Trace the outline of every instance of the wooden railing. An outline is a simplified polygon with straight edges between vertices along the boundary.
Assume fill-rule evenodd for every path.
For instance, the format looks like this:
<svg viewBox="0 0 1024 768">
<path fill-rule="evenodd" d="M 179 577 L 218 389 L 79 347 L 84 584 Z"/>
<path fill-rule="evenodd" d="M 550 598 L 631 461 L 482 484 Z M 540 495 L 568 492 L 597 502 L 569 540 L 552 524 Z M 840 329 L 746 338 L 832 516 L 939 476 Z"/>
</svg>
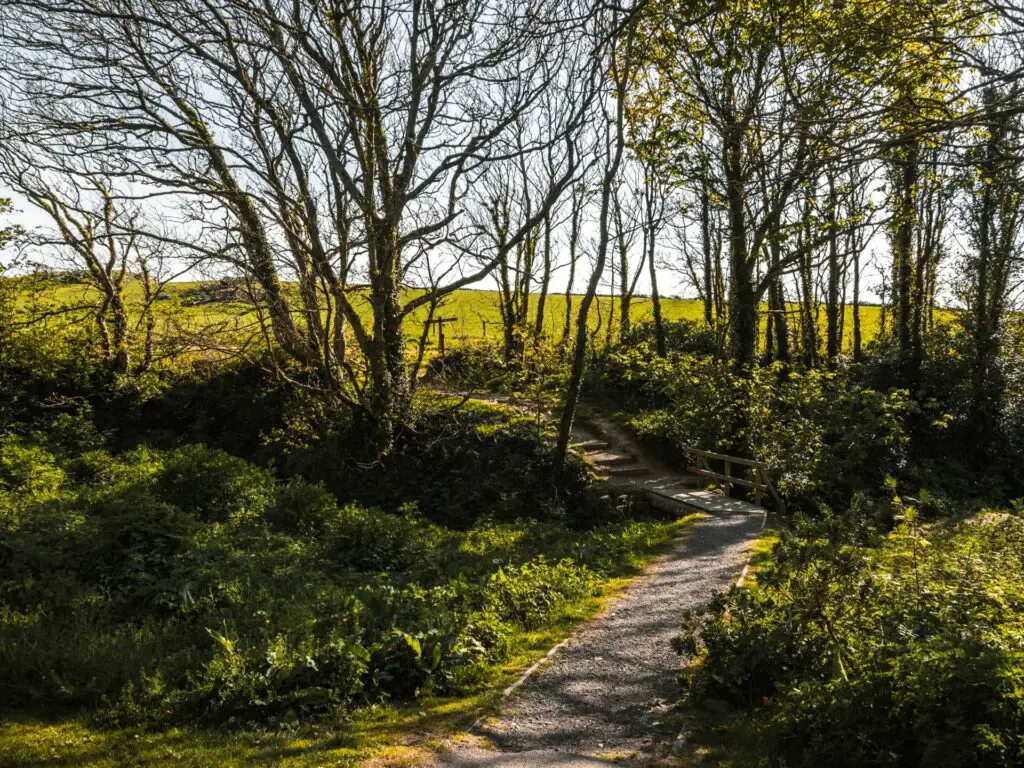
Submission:
<svg viewBox="0 0 1024 768">
<path fill-rule="evenodd" d="M 688 471 L 696 475 L 709 478 L 724 486 L 727 495 L 731 494 L 732 488 L 736 486 L 752 489 L 755 502 L 760 507 L 766 494 L 771 498 L 780 514 L 785 512 L 785 504 L 772 482 L 771 471 L 767 465 L 762 462 L 723 454 L 684 445 L 684 450 L 689 458 Z M 740 467 L 749 470 L 749 477 L 740 477 L 733 474 L 734 467 Z M 724 466 L 724 473 L 711 469 L 711 460 L 722 462 Z"/>
</svg>

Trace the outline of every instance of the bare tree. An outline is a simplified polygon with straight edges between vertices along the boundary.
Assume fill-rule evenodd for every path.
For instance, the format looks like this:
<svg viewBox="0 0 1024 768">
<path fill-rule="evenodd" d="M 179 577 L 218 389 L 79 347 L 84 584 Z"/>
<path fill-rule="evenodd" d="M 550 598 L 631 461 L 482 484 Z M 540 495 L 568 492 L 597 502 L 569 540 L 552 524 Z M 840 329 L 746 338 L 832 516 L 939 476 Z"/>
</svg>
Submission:
<svg viewBox="0 0 1024 768">
<path fill-rule="evenodd" d="M 632 301 L 646 262 L 642 260 L 637 264 L 631 264 L 631 255 L 642 227 L 642 200 L 636 179 L 627 179 L 623 172 L 611 200 L 614 228 L 614 245 L 612 263 L 613 286 L 618 285 L 618 308 L 619 312 L 618 337 L 620 341 L 628 337 L 631 330 Z M 612 312 L 607 329 L 609 343 L 611 342 L 614 324 Z M 646 258 L 646 250 L 642 253 Z"/>
<path fill-rule="evenodd" d="M 6 5 L 3 34 L 11 52 L 4 65 L 28 134 L 66 139 L 67 152 L 90 154 L 103 169 L 192 200 L 210 222 L 219 220 L 231 263 L 256 283 L 276 349 L 314 373 L 321 392 L 354 410 L 378 452 L 386 452 L 409 413 L 412 388 L 403 326 L 407 317 L 491 273 L 507 254 L 524 244 L 577 175 L 582 161 L 575 142 L 591 111 L 596 77 L 589 51 L 588 8 L 560 0 L 543 0 L 526 8 L 501 0 L 478 0 L 455 4 L 401 0 L 378 3 L 175 0 L 154 4 L 143 0 L 31 0 Z M 534 198 L 532 213 L 499 243 L 487 242 L 470 212 L 483 206 L 484 180 L 505 173 L 509 164 L 543 154 L 553 173 Z M 424 290 L 411 291 L 429 261 L 436 280 Z M 533 120 L 548 99 L 559 103 L 549 120 Z"/>
<path fill-rule="evenodd" d="M 76 276 L 99 298 L 46 311 L 88 316 L 98 336 L 102 361 L 116 374 L 140 373 L 148 370 L 153 361 L 156 324 L 153 308 L 170 281 L 198 266 L 205 257 L 200 248 L 176 248 L 166 226 L 156 226 L 156 215 L 129 197 L 119 193 L 107 177 L 90 171 L 48 166 L 45 159 L 16 141 L 0 141 L 0 179 L 48 218 L 52 225 L 25 233 L 26 244 L 43 257 L 51 253 L 50 266 L 62 266 Z M 140 358 L 133 364 L 132 352 L 139 351 Z"/>
<path fill-rule="evenodd" d="M 568 344 L 572 330 L 573 310 L 573 291 L 575 284 L 577 265 L 581 256 L 581 246 L 582 232 L 586 209 L 590 201 L 591 191 L 581 182 L 573 186 L 569 200 L 570 212 L 568 226 L 567 242 L 568 254 L 568 275 L 564 298 L 565 304 L 565 311 L 563 323 L 563 331 L 559 346 L 565 348 Z"/>
<path fill-rule="evenodd" d="M 656 175 L 656 169 L 648 163 L 643 163 L 643 223 L 642 227 L 643 253 L 648 269 L 650 283 L 656 351 L 659 356 L 665 357 L 667 353 L 661 298 L 659 291 L 656 256 L 658 237 L 666 223 L 668 206 L 668 187 Z"/>
<path fill-rule="evenodd" d="M 612 236 L 612 210 L 616 184 L 626 147 L 626 90 L 634 67 L 635 12 L 616 9 L 607 12 L 612 17 L 607 20 L 606 44 L 598 48 L 599 60 L 608 59 L 607 64 L 602 70 L 608 78 L 612 93 L 612 105 L 602 104 L 604 111 L 603 125 L 599 128 L 603 166 L 599 194 L 598 241 L 591 275 L 577 313 L 574 345 L 570 365 L 570 372 L 564 396 L 559 423 L 556 447 L 556 466 L 564 468 L 566 460 L 586 363 L 589 311 L 595 299 L 607 262 Z"/>
</svg>

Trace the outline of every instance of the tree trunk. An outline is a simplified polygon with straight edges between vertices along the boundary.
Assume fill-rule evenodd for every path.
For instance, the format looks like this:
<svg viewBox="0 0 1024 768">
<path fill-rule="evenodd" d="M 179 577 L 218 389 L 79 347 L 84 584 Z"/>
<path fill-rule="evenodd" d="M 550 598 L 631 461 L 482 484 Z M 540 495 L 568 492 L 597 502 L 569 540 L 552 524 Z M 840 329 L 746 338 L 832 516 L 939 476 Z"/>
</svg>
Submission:
<svg viewBox="0 0 1024 768">
<path fill-rule="evenodd" d="M 116 288 L 111 298 L 110 307 L 113 328 L 112 343 L 113 347 L 112 354 L 112 363 L 114 371 L 119 374 L 127 374 L 130 367 L 129 330 L 129 321 L 128 312 L 119 288 Z"/>
<path fill-rule="evenodd" d="M 705 322 L 709 328 L 715 327 L 716 310 L 717 278 L 712 258 L 710 195 L 706 178 L 702 177 L 701 212 L 700 216 L 704 262 L 704 271 L 703 275 L 704 289 L 703 295 L 704 303 L 704 316 Z"/>
<path fill-rule="evenodd" d="M 565 309 L 563 331 L 559 346 L 563 348 L 568 347 L 572 326 L 572 292 L 575 280 L 577 262 L 579 257 L 578 250 L 585 200 L 583 192 L 578 188 L 574 188 L 571 200 L 571 207 L 569 241 L 569 272 L 565 295 Z"/>
<path fill-rule="evenodd" d="M 656 350 L 658 356 L 664 358 L 667 354 L 666 342 L 661 303 L 658 287 L 655 260 L 655 241 L 653 232 L 649 235 L 647 259 L 651 284 L 651 292 Z"/>
<path fill-rule="evenodd" d="M 786 364 L 791 362 L 788 318 L 784 291 L 781 275 L 772 279 L 769 285 L 768 300 L 769 307 L 773 321 L 773 341 L 775 346 L 773 352 L 775 359 Z M 781 244 L 774 237 L 769 247 L 770 257 L 770 268 L 777 273 L 781 255 Z"/>
<path fill-rule="evenodd" d="M 726 128 L 723 138 L 723 167 L 725 174 L 728 212 L 730 273 L 729 290 L 729 307 L 730 329 L 729 346 L 732 363 L 738 371 L 745 371 L 751 368 L 755 362 L 758 334 L 758 299 L 754 285 L 753 265 L 748 253 L 745 198 L 742 171 L 742 126 L 734 122 Z"/>
<path fill-rule="evenodd" d="M 852 254 L 853 262 L 852 314 L 853 327 L 852 331 L 853 337 L 852 342 L 853 346 L 852 353 L 854 362 L 861 362 L 863 354 L 862 349 L 862 334 L 860 304 L 860 250 L 855 247 Z"/>
<path fill-rule="evenodd" d="M 552 259 L 551 226 L 550 215 L 544 218 L 543 233 L 544 240 L 543 249 L 543 268 L 540 289 L 538 297 L 534 330 L 534 344 L 539 346 L 544 336 L 544 328 L 546 301 L 549 290 L 552 270 Z"/>
<path fill-rule="evenodd" d="M 385 225 L 370 235 L 371 264 L 370 300 L 373 307 L 374 325 L 368 356 L 368 383 L 365 403 L 371 422 L 368 426 L 369 442 L 378 457 L 386 455 L 392 450 L 398 430 L 408 417 L 410 391 L 405 362 L 405 341 L 402 329 L 401 301 L 398 268 L 400 258 L 397 228 Z"/>
<path fill-rule="evenodd" d="M 841 335 L 840 324 L 842 307 L 840 300 L 840 287 L 842 275 L 839 254 L 838 214 L 837 209 L 838 204 L 834 179 L 829 178 L 829 214 L 827 294 L 826 303 L 826 354 L 828 367 L 834 368 L 841 353 Z"/>
<path fill-rule="evenodd" d="M 615 215 L 616 223 L 616 242 L 618 250 L 619 294 L 619 311 L 620 319 L 618 331 L 618 338 L 620 342 L 625 341 L 631 332 L 631 306 L 632 292 L 630 282 L 628 252 L 629 246 L 620 204 L 616 195 Z"/>
<path fill-rule="evenodd" d="M 893 305 L 892 320 L 898 348 L 902 376 L 908 385 L 916 381 L 916 375 L 912 368 L 913 346 L 913 248 L 916 225 L 916 195 L 918 182 L 920 146 L 917 138 L 909 138 L 901 148 L 901 155 L 896 162 L 898 189 L 893 238 Z"/>
<path fill-rule="evenodd" d="M 143 301 L 144 325 L 143 358 L 138 369 L 141 374 L 149 370 L 153 362 L 154 350 L 154 341 L 156 322 L 153 310 L 153 305 L 156 299 L 151 273 L 145 259 L 141 259 L 139 265 L 143 287 L 144 297 Z"/>
<path fill-rule="evenodd" d="M 572 291 L 575 278 L 576 263 L 576 259 L 574 258 L 570 261 L 568 281 L 565 293 L 565 307 L 563 333 L 559 346 L 566 347 L 571 334 L 573 306 Z"/>
<path fill-rule="evenodd" d="M 818 359 L 818 330 L 815 318 L 815 291 L 813 271 L 813 251 L 808 242 L 811 238 L 809 230 L 811 225 L 811 202 L 809 198 L 803 211 L 803 219 L 798 237 L 797 247 L 800 251 L 801 332 L 804 364 L 808 369 L 816 367 Z"/>
</svg>

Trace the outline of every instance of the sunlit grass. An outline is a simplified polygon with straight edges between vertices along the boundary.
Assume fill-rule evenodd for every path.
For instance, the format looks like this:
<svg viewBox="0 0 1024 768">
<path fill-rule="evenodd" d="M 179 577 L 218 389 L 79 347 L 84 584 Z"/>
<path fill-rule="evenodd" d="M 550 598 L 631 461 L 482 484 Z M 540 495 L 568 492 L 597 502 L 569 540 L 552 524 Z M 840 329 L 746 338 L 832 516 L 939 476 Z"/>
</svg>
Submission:
<svg viewBox="0 0 1024 768">
<path fill-rule="evenodd" d="M 408 705 L 377 704 L 356 709 L 346 719 L 322 720 L 316 723 L 281 729 L 218 730 L 193 727 L 177 727 L 153 731 L 140 728 L 103 728 L 80 716 L 50 720 L 19 716 L 0 723 L 0 766 L 17 768 L 86 766 L 92 768 L 148 767 L 169 765 L 202 768 L 241 766 L 289 765 L 298 768 L 317 766 L 420 766 L 433 753 L 466 731 L 479 718 L 496 712 L 502 691 L 528 667 L 585 621 L 593 618 L 630 584 L 630 576 L 604 580 L 599 596 L 568 604 L 544 628 L 516 636 L 509 660 L 493 671 L 478 689 L 462 697 L 427 697 Z M 699 517 L 692 514 L 666 525 L 653 525 L 650 546 L 639 556 L 636 569 L 663 551 Z"/>
<path fill-rule="evenodd" d="M 183 295 L 197 284 L 181 282 L 167 285 L 166 298 L 155 304 L 158 327 L 170 330 L 173 325 L 194 330 L 218 329 L 229 338 L 255 335 L 259 318 L 251 306 L 229 302 L 187 306 Z M 501 337 L 501 319 L 497 290 L 464 289 L 451 294 L 435 312 L 435 317 L 454 318 L 444 326 L 447 346 L 490 340 L 498 343 Z M 22 292 L 19 304 L 25 316 L 94 302 L 97 298 L 90 288 L 82 285 L 47 285 Z M 618 300 L 610 296 L 599 296 L 589 315 L 589 324 L 599 342 L 605 339 L 609 317 L 613 317 L 613 331 L 618 325 Z M 555 343 L 561 339 L 565 330 L 566 296 L 559 293 L 547 296 L 544 327 L 546 337 Z M 696 299 L 662 298 L 662 309 L 665 320 L 703 322 L 703 304 Z M 881 316 L 881 307 L 864 305 L 861 309 L 862 337 L 865 344 L 877 335 Z M 635 324 L 653 319 L 653 306 L 649 297 L 639 296 L 632 302 L 631 319 Z M 406 318 L 406 333 L 411 343 L 419 337 L 429 310 L 423 306 Z M 844 323 L 844 349 L 851 350 L 853 341 L 853 308 L 848 306 Z M 137 284 L 128 284 L 129 303 L 137 305 L 141 299 L 141 287 Z M 368 318 L 370 309 L 366 301 L 356 301 L 360 317 Z M 428 349 L 437 349 L 436 329 L 429 334 Z M 580 296 L 572 296 L 573 323 L 580 301 Z M 824 312 L 819 312 L 819 322 L 824 334 Z M 940 311 L 940 319 L 947 319 L 948 312 Z M 536 311 L 535 296 L 531 315 Z M 52 318 L 49 322 L 60 322 L 59 318 Z"/>
</svg>

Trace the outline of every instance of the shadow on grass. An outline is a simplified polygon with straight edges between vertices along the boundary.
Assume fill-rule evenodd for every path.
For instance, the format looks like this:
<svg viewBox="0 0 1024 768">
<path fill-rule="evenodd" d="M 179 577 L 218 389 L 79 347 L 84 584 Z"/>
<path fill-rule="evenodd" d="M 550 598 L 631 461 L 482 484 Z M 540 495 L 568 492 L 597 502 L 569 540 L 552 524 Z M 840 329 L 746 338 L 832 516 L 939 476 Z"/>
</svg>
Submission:
<svg viewBox="0 0 1024 768">
<path fill-rule="evenodd" d="M 84 716 L 53 720 L 23 716 L 0 720 L 0 768 L 61 768 L 67 767 L 100 768 L 142 767 L 171 765 L 204 768 L 211 766 L 358 766 L 369 760 L 375 766 L 421 766 L 453 734 L 465 730 L 478 718 L 496 711 L 502 691 L 529 665 L 588 620 L 601 613 L 608 601 L 620 595 L 631 579 L 625 576 L 606 581 L 601 595 L 565 607 L 558 617 L 542 630 L 519 635 L 512 656 L 467 696 L 449 698 L 431 697 L 405 705 L 380 704 L 357 709 L 346 719 L 324 719 L 316 723 L 279 730 L 262 728 L 227 731 L 188 726 L 155 731 L 138 728 L 110 729 L 90 724 Z M 693 515 L 674 523 L 670 535 L 640 558 L 643 563 L 669 550 L 697 516 Z"/>
</svg>

